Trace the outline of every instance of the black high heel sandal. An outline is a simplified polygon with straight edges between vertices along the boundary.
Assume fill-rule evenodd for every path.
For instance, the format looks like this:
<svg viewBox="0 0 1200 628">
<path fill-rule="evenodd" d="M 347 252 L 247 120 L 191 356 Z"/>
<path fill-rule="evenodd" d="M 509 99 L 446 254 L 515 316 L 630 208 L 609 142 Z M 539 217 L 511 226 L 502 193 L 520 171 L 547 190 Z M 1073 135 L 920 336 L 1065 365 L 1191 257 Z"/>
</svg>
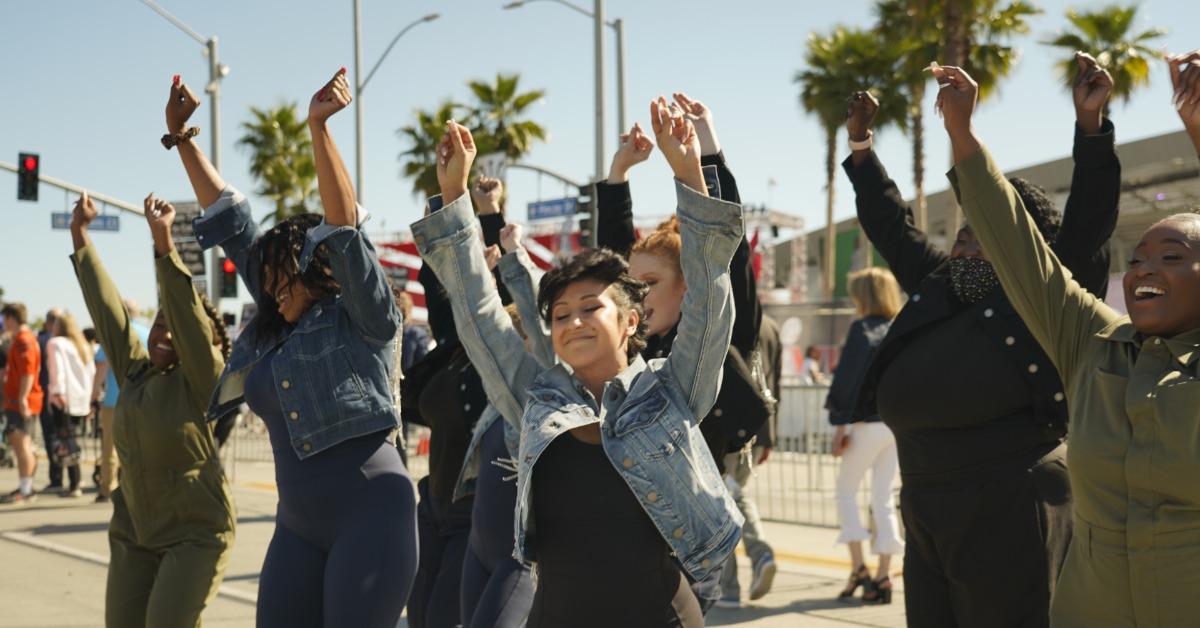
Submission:
<svg viewBox="0 0 1200 628">
<path fill-rule="evenodd" d="M 880 579 L 872 581 L 870 587 L 864 590 L 863 601 L 867 603 L 880 604 L 891 604 L 893 591 L 890 579 L 887 575 Z"/>
<path fill-rule="evenodd" d="M 838 600 L 845 601 L 851 600 L 860 586 L 864 588 L 864 600 L 868 593 L 872 593 L 874 584 L 870 576 L 870 572 L 865 565 L 861 565 L 851 572 L 846 588 L 838 594 Z"/>
</svg>

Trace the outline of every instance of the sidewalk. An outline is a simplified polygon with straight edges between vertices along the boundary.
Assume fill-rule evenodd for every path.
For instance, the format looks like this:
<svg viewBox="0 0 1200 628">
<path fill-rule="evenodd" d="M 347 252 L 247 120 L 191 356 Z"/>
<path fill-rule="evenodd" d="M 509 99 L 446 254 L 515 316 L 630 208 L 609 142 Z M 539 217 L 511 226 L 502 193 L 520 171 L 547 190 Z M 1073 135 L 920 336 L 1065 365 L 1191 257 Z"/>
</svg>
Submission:
<svg viewBox="0 0 1200 628">
<path fill-rule="evenodd" d="M 112 506 L 93 503 L 94 489 L 81 499 L 66 499 L 44 494 L 30 506 L 0 506 L 0 609 L 0 628 L 103 626 L 104 594 L 108 552 L 106 532 Z M 843 547 L 835 545 L 836 530 L 767 522 L 765 530 L 776 551 L 778 571 L 771 594 L 738 610 L 712 609 L 706 625 L 772 628 L 862 626 L 897 627 L 904 626 L 903 581 L 895 577 L 896 592 L 892 606 L 844 604 L 835 600 L 851 567 Z M 238 512 L 237 540 L 220 593 L 204 614 L 205 626 L 253 626 L 259 569 L 274 528 L 275 496 L 272 465 L 267 463 L 240 464 L 233 490 Z M 739 559 L 742 587 L 748 587 L 751 578 L 748 560 Z M 0 469 L 0 488 L 5 489 L 16 479 L 14 471 Z M 34 485 L 42 486 L 47 482 L 43 472 Z"/>
</svg>

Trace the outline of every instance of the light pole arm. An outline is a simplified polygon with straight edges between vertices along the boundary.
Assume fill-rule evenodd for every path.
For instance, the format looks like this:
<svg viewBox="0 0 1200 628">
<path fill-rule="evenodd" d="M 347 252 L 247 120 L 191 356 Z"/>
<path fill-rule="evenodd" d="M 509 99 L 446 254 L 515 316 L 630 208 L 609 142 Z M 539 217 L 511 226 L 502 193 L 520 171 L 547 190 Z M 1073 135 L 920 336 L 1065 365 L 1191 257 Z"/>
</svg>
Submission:
<svg viewBox="0 0 1200 628">
<path fill-rule="evenodd" d="M 141 0 L 144 4 L 159 14 L 177 27 L 190 37 L 202 45 L 207 44 L 207 39 L 199 34 L 173 15 L 161 7 L 151 0 Z"/>
<path fill-rule="evenodd" d="M 536 2 L 545 2 L 543 1 L 553 2 L 569 8 L 592 19 L 595 19 L 595 14 L 579 6 L 565 0 L 524 0 L 520 2 L 513 2 L 503 8 L 517 8 L 524 5 Z M 617 28 L 617 20 L 609 21 L 605 20 L 605 24 L 610 27 Z"/>
<path fill-rule="evenodd" d="M 375 64 L 368 73 L 366 77 L 359 82 L 357 86 L 357 93 L 361 93 L 391 51 L 404 34 L 419 24 L 437 19 L 437 13 L 432 15 L 423 17 L 405 26 L 393 39 Z"/>
</svg>

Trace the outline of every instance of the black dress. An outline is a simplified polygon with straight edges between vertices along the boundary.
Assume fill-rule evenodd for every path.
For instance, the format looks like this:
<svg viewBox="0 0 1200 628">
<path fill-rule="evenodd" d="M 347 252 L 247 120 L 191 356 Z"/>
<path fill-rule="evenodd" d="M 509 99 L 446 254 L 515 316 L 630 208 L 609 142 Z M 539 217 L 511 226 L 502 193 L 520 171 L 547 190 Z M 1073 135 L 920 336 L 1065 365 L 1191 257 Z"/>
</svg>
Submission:
<svg viewBox="0 0 1200 628">
<path fill-rule="evenodd" d="M 568 432 L 557 437 L 540 457 L 532 473 L 532 499 L 537 562 L 537 587 L 527 628 L 699 628 L 705 625 L 698 602 L 680 568 L 671 560 L 669 547 L 617 471 L 612 466 L 601 446 L 584 443 Z"/>
</svg>

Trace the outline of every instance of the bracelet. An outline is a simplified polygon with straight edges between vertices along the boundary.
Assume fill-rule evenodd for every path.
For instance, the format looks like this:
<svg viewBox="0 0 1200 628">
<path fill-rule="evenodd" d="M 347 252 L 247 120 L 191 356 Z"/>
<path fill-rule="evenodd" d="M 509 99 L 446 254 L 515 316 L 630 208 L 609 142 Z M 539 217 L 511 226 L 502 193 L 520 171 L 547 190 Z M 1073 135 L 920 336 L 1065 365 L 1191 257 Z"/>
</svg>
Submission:
<svg viewBox="0 0 1200 628">
<path fill-rule="evenodd" d="M 853 151 L 867 150 L 873 147 L 873 131 L 868 131 L 867 139 L 862 141 L 848 140 L 849 148 Z"/>
<path fill-rule="evenodd" d="M 194 126 L 175 134 L 164 134 L 161 139 L 164 148 L 168 150 L 179 144 L 183 143 L 194 137 L 198 136 L 200 131 L 198 127 Z"/>
</svg>

